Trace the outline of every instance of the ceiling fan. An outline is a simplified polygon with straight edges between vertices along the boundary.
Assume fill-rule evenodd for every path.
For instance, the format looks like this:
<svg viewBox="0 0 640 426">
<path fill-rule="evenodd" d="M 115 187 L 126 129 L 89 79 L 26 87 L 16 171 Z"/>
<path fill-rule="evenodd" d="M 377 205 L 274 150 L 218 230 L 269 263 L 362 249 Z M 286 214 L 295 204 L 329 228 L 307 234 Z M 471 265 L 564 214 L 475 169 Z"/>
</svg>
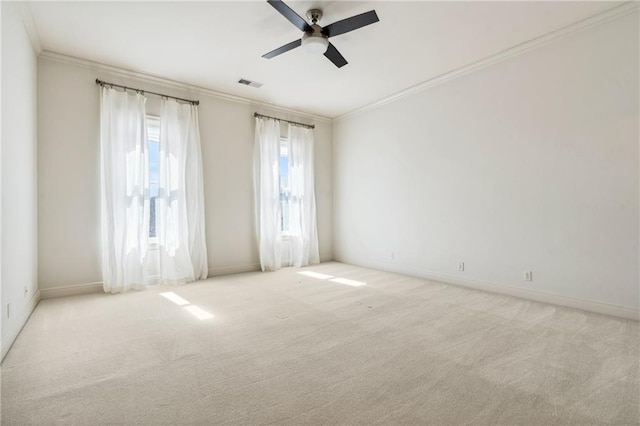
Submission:
<svg viewBox="0 0 640 426">
<path fill-rule="evenodd" d="M 295 48 L 302 46 L 308 53 L 322 54 L 330 60 L 336 67 L 340 68 L 348 63 L 346 60 L 328 39 L 335 36 L 343 34 L 374 23 L 379 21 L 378 17 L 374 9 L 373 10 L 338 21 L 323 27 L 316 23 L 322 18 L 322 11 L 319 9 L 312 9 L 308 11 L 306 15 L 312 24 L 308 23 L 281 0 L 268 0 L 266 1 L 295 26 L 300 30 L 304 32 L 302 38 L 289 43 L 263 55 L 264 58 L 270 59 Z"/>
</svg>

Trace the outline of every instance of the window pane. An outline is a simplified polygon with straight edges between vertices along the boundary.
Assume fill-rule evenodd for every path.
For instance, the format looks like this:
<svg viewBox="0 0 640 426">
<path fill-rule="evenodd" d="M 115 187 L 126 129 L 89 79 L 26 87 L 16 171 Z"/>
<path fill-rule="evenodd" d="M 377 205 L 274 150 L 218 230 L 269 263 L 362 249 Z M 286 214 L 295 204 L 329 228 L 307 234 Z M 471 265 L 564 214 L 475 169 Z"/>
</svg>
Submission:
<svg viewBox="0 0 640 426">
<path fill-rule="evenodd" d="M 149 140 L 148 144 L 149 158 L 149 180 L 151 193 L 151 197 L 154 197 L 158 195 L 158 181 L 159 177 L 158 173 L 159 151 L 159 142 Z"/>
<path fill-rule="evenodd" d="M 150 208 L 149 237 L 154 239 L 157 235 L 156 234 L 156 197 L 152 197 L 151 199 L 150 197 Z"/>
<path fill-rule="evenodd" d="M 158 167 L 159 163 L 159 140 L 160 124 L 158 119 L 154 117 L 147 117 L 147 132 L 148 142 L 149 164 L 149 179 L 150 201 L 149 233 L 149 237 L 152 238 L 156 237 L 156 201 L 159 190 L 158 180 L 159 182 L 159 171 Z"/>
<path fill-rule="evenodd" d="M 286 233 L 289 229 L 288 206 L 289 197 L 288 168 L 288 157 L 286 147 L 283 143 L 281 146 L 280 155 L 279 175 L 281 212 L 281 230 Z"/>
</svg>

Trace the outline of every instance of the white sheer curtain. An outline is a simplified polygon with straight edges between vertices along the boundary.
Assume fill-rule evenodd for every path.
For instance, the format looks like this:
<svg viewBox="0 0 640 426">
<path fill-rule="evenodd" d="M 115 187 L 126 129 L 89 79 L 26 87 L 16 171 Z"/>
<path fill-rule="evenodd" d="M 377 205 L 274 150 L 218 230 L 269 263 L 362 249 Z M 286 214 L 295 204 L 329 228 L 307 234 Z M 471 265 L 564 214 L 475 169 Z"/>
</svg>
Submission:
<svg viewBox="0 0 640 426">
<path fill-rule="evenodd" d="M 314 150 L 313 129 L 289 124 L 289 129 L 287 141 L 288 163 L 288 174 L 290 194 L 287 206 L 289 214 L 289 240 L 292 265 L 297 267 L 319 263 L 319 256 L 316 211 L 314 183 Z"/>
<path fill-rule="evenodd" d="M 161 105 L 160 125 L 159 174 L 159 192 L 156 201 L 156 228 L 159 250 L 159 274 L 161 283 L 183 283 L 206 278 L 208 273 L 205 231 L 203 177 L 197 105 L 181 104 L 173 100 L 163 99 Z"/>
<path fill-rule="evenodd" d="M 319 263 L 314 184 L 313 129 L 290 125 L 286 141 L 288 188 L 288 195 L 281 205 L 280 192 L 280 121 L 257 117 L 255 133 L 254 174 L 256 221 L 260 259 L 262 270 L 278 270 L 281 266 L 283 245 L 289 248 L 291 264 L 297 267 Z M 281 229 L 282 209 L 285 209 L 288 219 L 287 237 L 284 242 Z"/>
<path fill-rule="evenodd" d="M 144 259 L 147 251 L 149 203 L 148 168 L 148 157 L 146 132 L 145 97 L 139 94 L 124 93 L 103 86 L 100 90 L 100 103 L 101 199 L 102 269 L 104 291 L 113 293 L 145 288 L 147 279 Z"/>
<path fill-rule="evenodd" d="M 256 228 L 258 241 L 260 261 L 262 270 L 278 270 L 281 266 L 282 246 L 281 217 L 279 183 L 280 139 L 280 122 L 275 120 L 256 117 L 254 156 L 254 179 Z"/>
</svg>

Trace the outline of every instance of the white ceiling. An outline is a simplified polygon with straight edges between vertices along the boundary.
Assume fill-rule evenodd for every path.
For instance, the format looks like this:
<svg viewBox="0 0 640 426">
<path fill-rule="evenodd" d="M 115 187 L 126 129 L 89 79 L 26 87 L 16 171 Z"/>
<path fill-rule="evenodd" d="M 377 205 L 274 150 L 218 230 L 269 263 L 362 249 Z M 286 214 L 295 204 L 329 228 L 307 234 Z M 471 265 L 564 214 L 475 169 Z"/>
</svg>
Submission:
<svg viewBox="0 0 640 426">
<path fill-rule="evenodd" d="M 299 48 L 269 60 L 260 57 L 265 53 L 300 37 L 301 33 L 265 1 L 235 1 L 229 2 L 29 2 L 42 47 L 46 50 L 65 54 L 305 112 L 332 118 L 385 98 L 410 87 L 619 5 L 611 2 L 504 2 L 288 1 L 288 5 L 303 17 L 309 8 L 321 8 L 324 12 L 322 26 L 375 8 L 381 22 L 330 39 L 350 64 L 338 69 L 323 56 L 310 56 Z M 240 77 L 265 83 L 258 89 L 237 84 Z"/>
</svg>

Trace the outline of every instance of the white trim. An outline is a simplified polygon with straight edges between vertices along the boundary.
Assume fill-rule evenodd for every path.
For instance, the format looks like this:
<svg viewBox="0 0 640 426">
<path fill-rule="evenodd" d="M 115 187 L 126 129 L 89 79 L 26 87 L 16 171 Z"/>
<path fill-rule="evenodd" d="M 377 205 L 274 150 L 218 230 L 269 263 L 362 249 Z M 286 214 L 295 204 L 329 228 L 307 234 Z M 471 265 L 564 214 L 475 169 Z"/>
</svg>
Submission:
<svg viewBox="0 0 640 426">
<path fill-rule="evenodd" d="M 333 119 L 336 121 L 384 105 L 454 79 L 512 57 L 522 54 L 554 41 L 601 24 L 633 13 L 638 13 L 640 2 L 636 1 L 630 1 L 595 15 L 528 41 L 519 44 L 475 62 L 447 72 L 417 84 L 395 94 L 338 116 Z"/>
<path fill-rule="evenodd" d="M 250 99 L 228 94 L 197 86 L 179 82 L 161 77 L 129 70 L 88 60 L 66 55 L 46 50 L 43 50 L 38 57 L 63 63 L 75 65 L 93 70 L 106 72 L 155 84 L 161 85 L 165 87 L 180 90 L 187 90 L 216 98 L 243 104 L 266 108 L 275 111 L 285 114 L 290 114 L 297 117 L 301 117 L 323 122 L 331 122 L 333 119 L 323 116 L 304 112 Z"/>
<path fill-rule="evenodd" d="M 471 279 L 430 271 L 393 264 L 386 261 L 373 262 L 375 261 L 353 262 L 348 260 L 343 263 L 397 273 L 422 278 L 429 280 L 495 293 L 511 296 L 533 301 L 545 303 L 607 315 L 633 320 L 640 321 L 640 309 L 635 307 L 617 305 L 565 296 L 506 285 L 487 281 Z"/>
<path fill-rule="evenodd" d="M 618 6 L 528 41 L 524 42 L 475 62 L 445 73 L 417 84 L 388 97 L 332 118 L 300 111 L 225 93 L 160 77 L 121 68 L 46 50 L 42 50 L 35 24 L 31 25 L 25 22 L 25 26 L 32 42 L 39 57 L 68 64 L 72 64 L 95 70 L 108 72 L 157 84 L 171 88 L 193 91 L 217 98 L 244 104 L 254 105 L 283 113 L 324 122 L 332 122 L 387 104 L 416 93 L 512 57 L 527 52 L 543 45 L 595 26 L 633 13 L 637 13 L 640 7 L 640 3 L 636 1 L 628 1 Z M 33 23 L 32 16 L 29 21 Z M 23 11 L 23 21 L 25 15 Z"/>
<path fill-rule="evenodd" d="M 33 49 L 36 55 L 40 55 L 43 50 L 38 30 L 33 17 L 29 4 L 24 1 L 19 2 L 22 19 L 25 30 L 31 43 Z"/>
<path fill-rule="evenodd" d="M 71 296 L 94 293 L 103 292 L 103 282 L 94 282 L 92 283 L 88 283 L 71 285 L 48 288 L 39 290 L 42 299 L 46 299 Z"/>
<path fill-rule="evenodd" d="M 213 267 L 208 269 L 208 278 L 219 276 L 241 273 L 250 272 L 260 271 L 261 267 L 260 264 L 245 264 L 243 265 L 234 265 Z"/>
<path fill-rule="evenodd" d="M 227 275 L 250 272 L 260 271 L 262 266 L 258 263 L 256 264 L 234 265 L 209 268 L 208 273 L 208 278 Z M 331 255 L 320 256 L 320 261 L 321 263 L 333 261 L 333 256 Z M 287 262 L 283 260 L 282 267 L 289 267 L 289 265 L 284 263 Z"/>
<path fill-rule="evenodd" d="M 36 291 L 28 301 L 21 311 L 17 316 L 13 316 L 13 319 L 9 320 L 9 325 L 7 328 L 7 335 L 3 336 L 1 350 L 1 359 L 3 360 L 6 355 L 9 351 L 18 336 L 34 310 L 41 299 L 41 295 L 39 291 Z"/>
<path fill-rule="evenodd" d="M 92 283 L 86 283 L 54 287 L 39 290 L 39 299 L 47 299 L 60 297 L 64 297 L 103 292 L 103 282 L 94 282 Z M 208 269 L 208 278 L 216 276 L 220 276 L 240 273 L 260 271 L 260 264 L 247 264 L 243 265 L 234 265 L 214 267 Z M 150 276 L 148 285 L 160 285 L 159 275 Z M 321 262 L 325 262 L 332 261 L 332 256 L 321 256 Z"/>
</svg>

